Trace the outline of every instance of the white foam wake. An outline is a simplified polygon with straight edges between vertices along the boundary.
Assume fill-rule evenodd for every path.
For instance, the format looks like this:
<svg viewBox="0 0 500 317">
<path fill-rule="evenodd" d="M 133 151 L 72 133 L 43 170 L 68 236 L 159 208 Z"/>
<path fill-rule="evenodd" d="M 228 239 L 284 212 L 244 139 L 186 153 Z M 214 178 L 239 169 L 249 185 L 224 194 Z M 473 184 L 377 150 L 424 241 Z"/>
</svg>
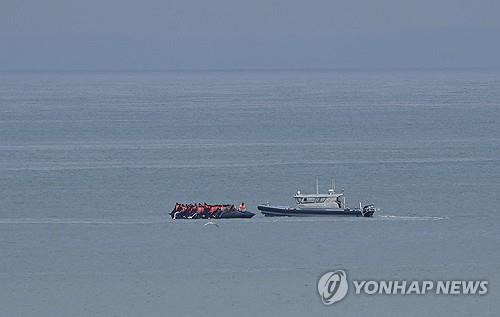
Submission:
<svg viewBox="0 0 500 317">
<path fill-rule="evenodd" d="M 135 218 L 43 218 L 0 218 L 0 224 L 52 224 L 97 225 L 134 225 L 170 223 L 189 225 L 202 222 L 206 224 L 204 219 L 185 221 L 179 221 L 171 220 L 169 216 L 162 217 Z M 450 218 L 445 217 L 429 216 L 409 216 L 387 215 L 376 215 L 370 218 L 358 217 L 291 217 L 256 217 L 252 219 L 218 219 L 219 224 L 227 223 L 228 225 L 233 222 L 253 224 L 258 223 L 276 223 L 319 222 L 348 222 L 371 221 L 428 221 L 445 220 Z"/>
<path fill-rule="evenodd" d="M 361 217 L 346 217 L 338 216 L 296 217 L 273 217 L 265 218 L 261 217 L 252 219 L 249 223 L 261 222 L 265 223 L 300 222 L 348 222 L 371 221 L 431 221 L 444 220 L 449 219 L 448 217 L 426 216 L 408 216 L 386 215 L 375 215 L 369 218 Z"/>
<path fill-rule="evenodd" d="M 92 218 L 0 218 L 0 224 L 84 224 L 107 225 L 128 225 L 145 224 L 149 224 L 164 223 L 169 221 L 168 217 L 163 218 L 158 217 L 158 218 L 137 219 L 123 218 L 114 219 Z"/>
</svg>

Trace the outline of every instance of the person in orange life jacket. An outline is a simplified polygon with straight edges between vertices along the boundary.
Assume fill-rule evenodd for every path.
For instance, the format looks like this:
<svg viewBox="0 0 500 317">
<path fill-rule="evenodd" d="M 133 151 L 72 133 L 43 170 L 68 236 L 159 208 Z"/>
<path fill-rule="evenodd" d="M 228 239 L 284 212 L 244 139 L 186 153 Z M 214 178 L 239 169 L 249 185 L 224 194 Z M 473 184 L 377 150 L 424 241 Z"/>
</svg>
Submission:
<svg viewBox="0 0 500 317">
<path fill-rule="evenodd" d="M 217 206 L 213 205 L 214 206 L 211 206 L 209 211 L 212 216 L 215 215 L 215 214 L 218 210 L 219 208 Z"/>
<path fill-rule="evenodd" d="M 245 212 L 246 211 L 246 207 L 244 202 L 242 202 L 239 207 L 239 211 L 241 212 Z"/>
<path fill-rule="evenodd" d="M 200 204 L 202 203 L 198 204 L 197 209 L 197 213 L 199 214 L 203 214 L 204 212 L 204 207 Z"/>
</svg>

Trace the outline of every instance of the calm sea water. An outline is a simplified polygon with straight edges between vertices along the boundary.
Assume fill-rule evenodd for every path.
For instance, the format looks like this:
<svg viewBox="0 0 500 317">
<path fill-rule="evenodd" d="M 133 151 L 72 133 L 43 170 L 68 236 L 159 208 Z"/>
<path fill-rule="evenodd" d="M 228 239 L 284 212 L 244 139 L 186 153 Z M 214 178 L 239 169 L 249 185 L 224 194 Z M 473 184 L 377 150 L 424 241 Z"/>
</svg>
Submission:
<svg viewBox="0 0 500 317">
<path fill-rule="evenodd" d="M 197 315 L 272 314 L 278 315 L 331 314 L 471 314 L 494 315 L 499 310 L 500 254 L 500 71 L 355 71 L 347 72 L 275 71 L 269 72 L 0 73 L 0 312 L 4 315 L 132 315 L 193 314 Z M 259 215 L 250 220 L 219 221 L 219 227 L 203 226 L 206 221 L 173 222 L 166 216 L 176 202 L 246 202 L 252 211 L 258 203 L 292 204 L 291 197 L 297 189 L 314 192 L 316 176 L 325 192 L 333 176 L 346 193 L 349 205 L 372 202 L 382 210 L 372 219 L 269 219 Z M 421 297 L 351 296 L 335 307 L 323 307 L 316 293 L 316 281 L 323 271 L 344 268 L 355 278 L 400 279 L 432 278 L 489 279 L 490 293 L 483 297 Z"/>
</svg>

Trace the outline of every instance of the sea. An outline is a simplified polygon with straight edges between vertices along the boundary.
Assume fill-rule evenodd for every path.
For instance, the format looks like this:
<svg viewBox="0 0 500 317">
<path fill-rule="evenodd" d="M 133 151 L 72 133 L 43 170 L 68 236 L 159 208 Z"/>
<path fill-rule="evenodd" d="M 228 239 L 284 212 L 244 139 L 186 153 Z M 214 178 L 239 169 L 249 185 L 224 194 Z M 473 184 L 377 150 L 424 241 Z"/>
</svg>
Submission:
<svg viewBox="0 0 500 317">
<path fill-rule="evenodd" d="M 498 316 L 500 308 L 500 70 L 327 70 L 108 72 L 0 72 L 0 316 L 484 316 Z M 346 297 L 333 305 L 323 305 L 318 290 L 318 280 L 325 272 L 344 270 L 350 280 L 487 280 L 487 295 L 412 295 L 356 294 L 351 287 Z M 317 178 L 321 192 L 327 192 L 333 179 L 338 192 L 344 189 L 348 206 L 372 203 L 379 209 L 372 218 L 313 217 L 301 218 L 263 217 L 255 207 L 259 204 L 291 205 L 295 191 L 315 193 Z M 213 220 L 172 220 L 168 214 L 177 202 L 244 203 L 257 215 L 251 219 Z"/>
</svg>

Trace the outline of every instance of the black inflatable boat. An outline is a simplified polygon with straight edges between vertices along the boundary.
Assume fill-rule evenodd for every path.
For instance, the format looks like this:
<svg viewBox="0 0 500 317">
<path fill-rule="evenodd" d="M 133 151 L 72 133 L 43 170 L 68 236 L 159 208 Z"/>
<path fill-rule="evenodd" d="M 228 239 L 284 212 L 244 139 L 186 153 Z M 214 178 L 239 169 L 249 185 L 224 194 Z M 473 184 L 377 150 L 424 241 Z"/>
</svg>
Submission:
<svg viewBox="0 0 500 317">
<path fill-rule="evenodd" d="M 243 218 L 252 218 L 255 214 L 251 212 L 247 211 L 241 211 L 235 208 L 234 205 L 200 205 L 176 204 L 175 208 L 168 214 L 174 219 L 220 219 Z"/>
</svg>

